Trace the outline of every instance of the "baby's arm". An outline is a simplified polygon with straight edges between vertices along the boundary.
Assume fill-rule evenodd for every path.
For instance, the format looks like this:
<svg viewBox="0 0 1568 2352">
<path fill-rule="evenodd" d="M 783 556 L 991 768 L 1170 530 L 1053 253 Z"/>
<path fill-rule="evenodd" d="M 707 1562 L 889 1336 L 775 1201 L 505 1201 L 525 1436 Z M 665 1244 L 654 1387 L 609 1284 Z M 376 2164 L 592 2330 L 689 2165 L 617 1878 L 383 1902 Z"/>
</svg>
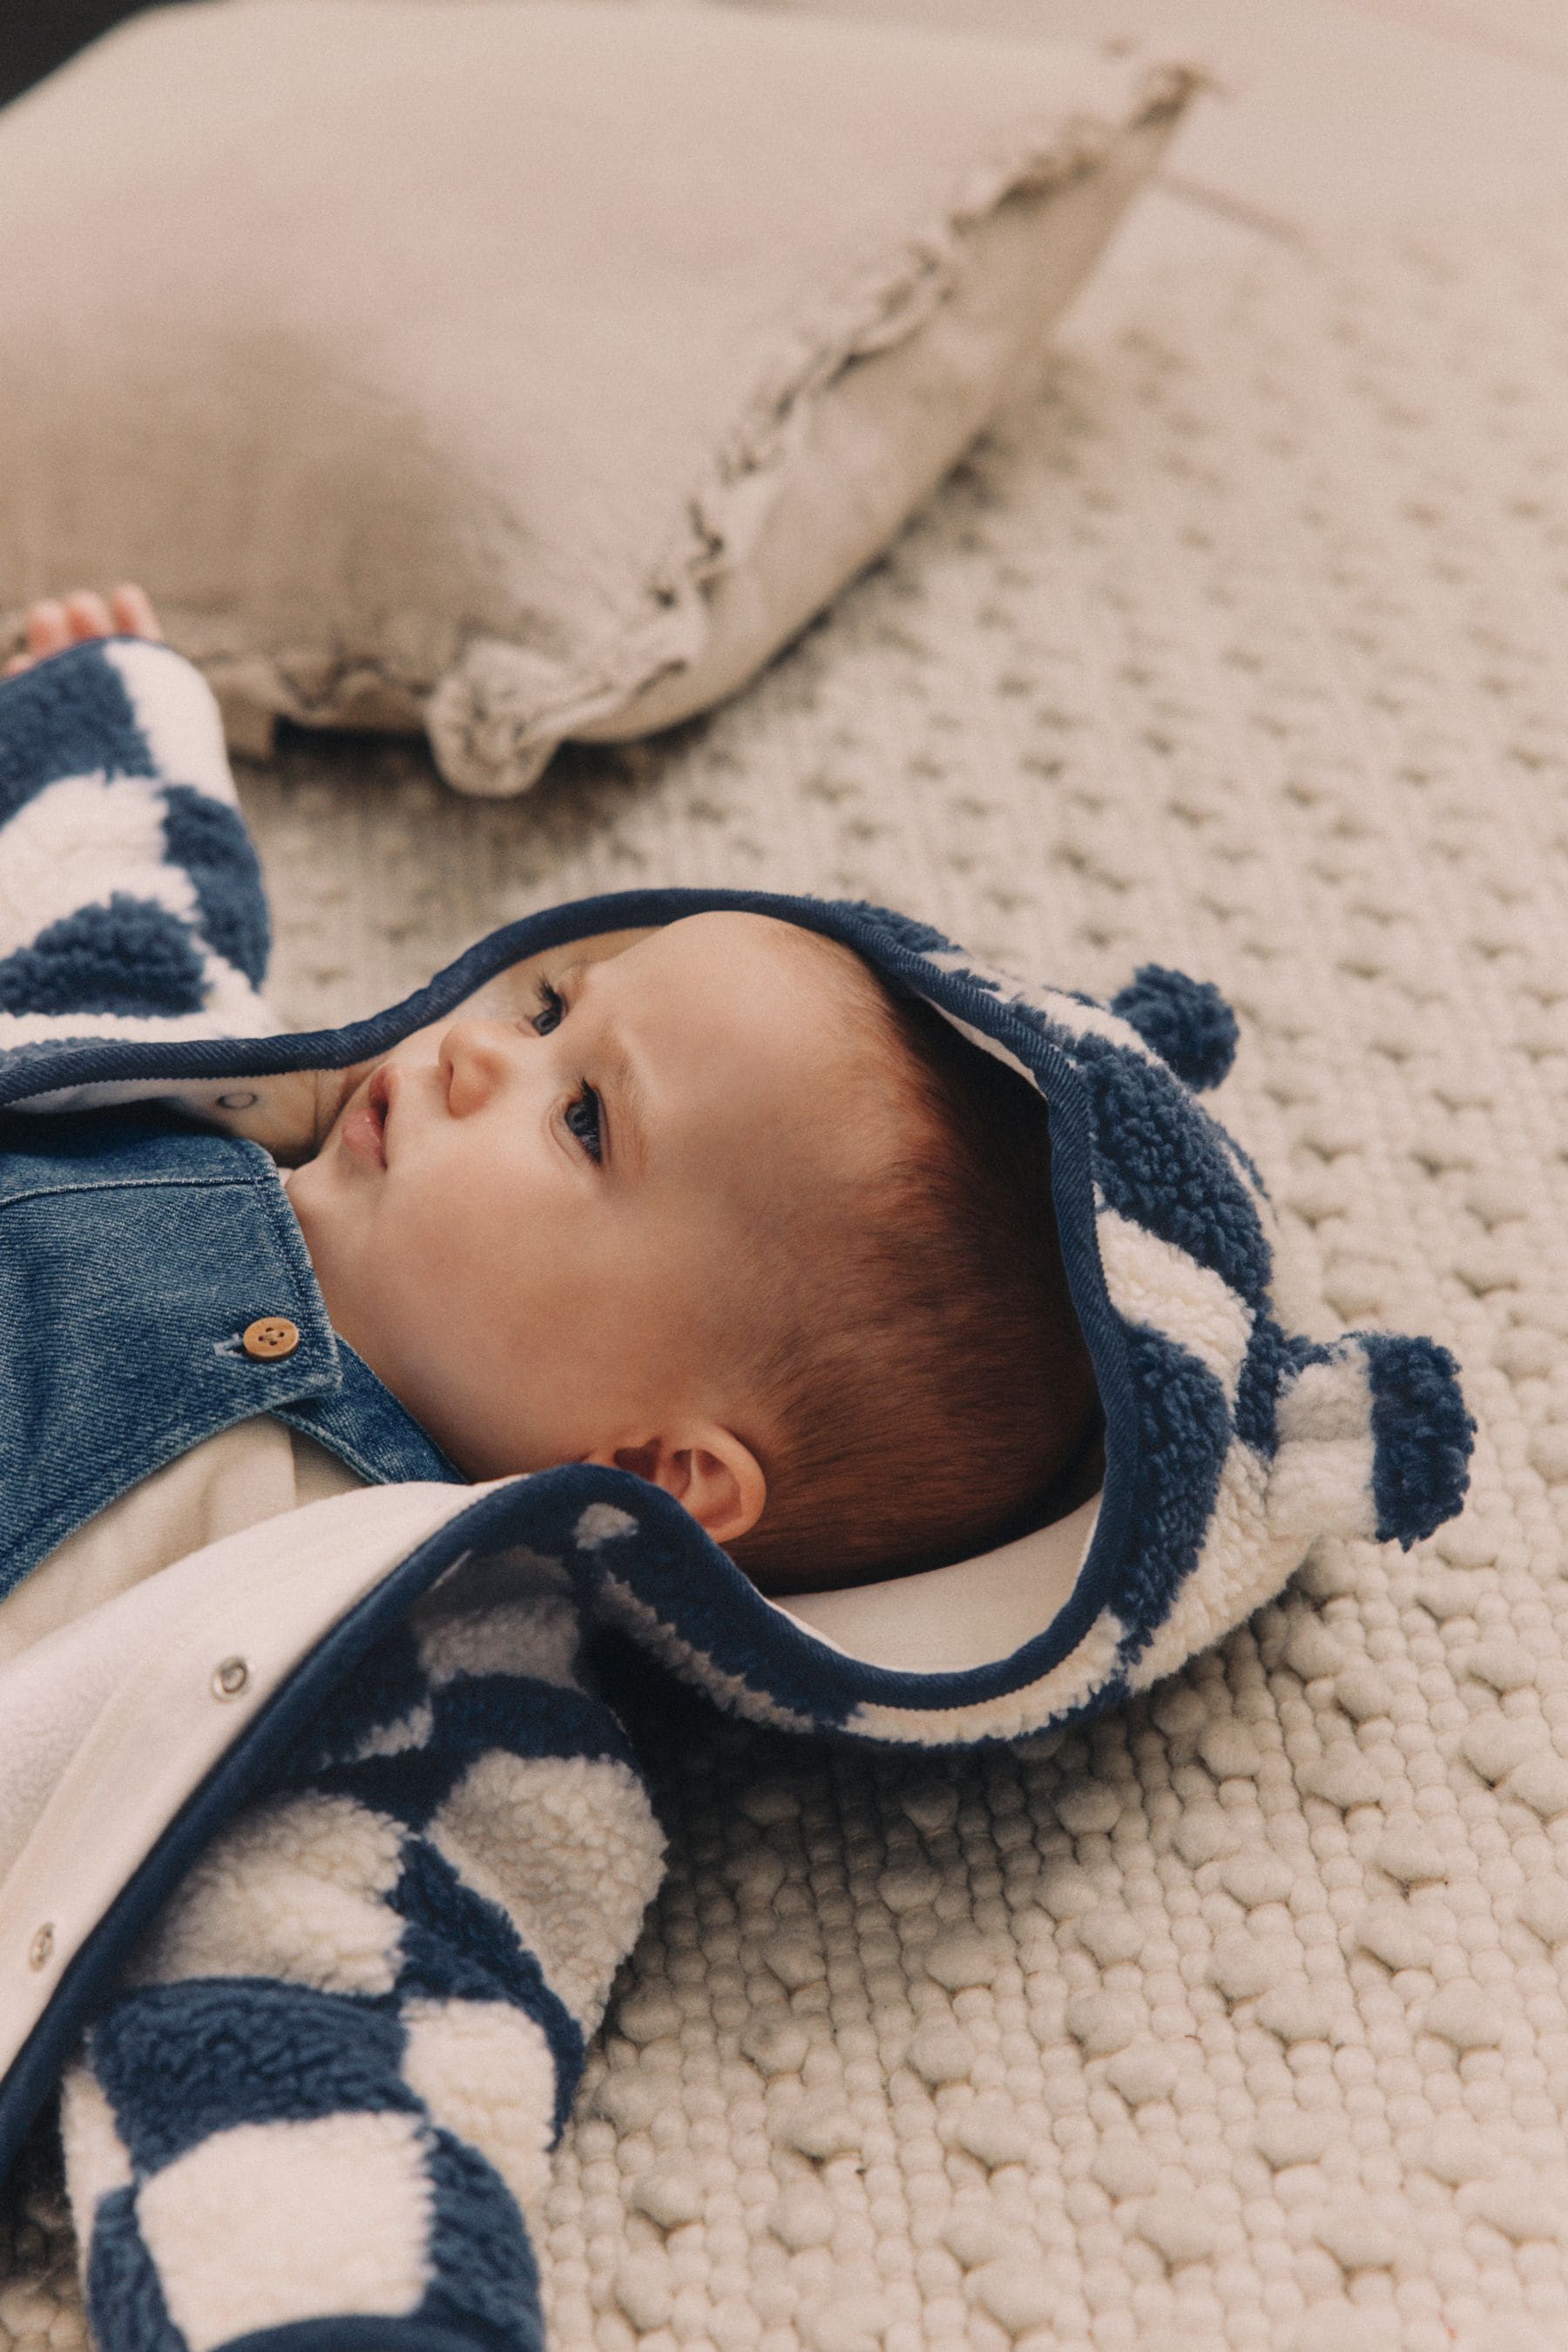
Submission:
<svg viewBox="0 0 1568 2352">
<path fill-rule="evenodd" d="M 265 1034 L 279 1026 L 262 995 L 269 931 L 261 872 L 235 795 L 216 703 L 198 674 L 163 645 L 157 618 L 143 591 L 126 585 L 106 599 L 86 590 L 34 604 L 26 619 L 24 648 L 4 664 L 0 685 L 0 1049 L 98 1039 L 167 1042 Z M 312 1073 L 166 1087 L 153 1080 L 64 1088 L 24 1105 L 40 1111 L 88 1108 L 166 1094 L 212 1123 L 261 1142 L 285 1161 L 307 1156 L 335 1105 L 327 1076 Z"/>
<path fill-rule="evenodd" d="M 64 2122 L 68 2179 L 83 2253 L 89 2320 L 99 2352 L 209 2352 L 259 2330 L 312 2322 L 311 2345 L 358 2347 L 535 2352 L 540 2337 L 538 2277 L 529 2236 L 547 2185 L 549 2152 L 572 2102 L 584 2046 L 660 1876 L 661 1838 L 618 1724 L 576 1677 L 577 1607 L 549 1565 L 495 1561 L 450 1577 L 346 1682 L 268 1798 L 244 1813 L 193 1871 L 89 2035 L 67 2079 Z"/>
<path fill-rule="evenodd" d="M 205 1003 L 170 1037 L 264 1034 L 277 1024 L 256 995 L 265 962 L 267 920 L 259 869 L 238 812 L 211 696 L 195 670 L 165 655 L 140 682 L 152 723 L 127 772 L 115 715 L 125 696 L 114 647 L 106 647 L 96 696 L 86 679 L 40 667 L 63 656 L 113 637 L 163 642 L 158 619 L 143 590 L 128 584 L 106 598 L 84 590 L 34 604 L 26 616 L 23 648 L 0 667 L 0 961 L 12 935 L 33 945 L 38 903 L 76 918 L 110 896 L 152 897 L 182 912 L 191 948 L 208 963 Z M 262 1145 L 286 1167 L 300 1164 L 321 1148 L 347 1098 L 376 1065 L 365 1060 L 348 1067 L 294 1071 L 183 1087 L 174 1098 L 210 1124 Z M 68 1013 L 56 973 L 35 956 L 37 1014 L 9 973 L 0 1002 L 30 1016 L 27 1034 L 121 1034 L 127 1024 Z M 463 1008 L 496 1018 L 525 1018 L 537 1009 L 539 969 L 561 961 L 557 953 L 535 957 L 495 976 Z M 77 1108 L 170 1093 L 155 1082 L 89 1088 L 23 1105 L 29 1109 Z M 573 950 L 581 961 L 617 953 L 647 934 L 630 930 L 606 934 Z M 171 790 L 182 818 L 195 797 L 209 803 L 201 824 L 169 824 L 157 814 Z M 231 971 L 235 931 L 246 931 L 258 949 L 245 975 Z M 242 916 L 214 937 L 213 908 Z M 20 827 L 5 822 L 30 802 L 38 805 Z M 49 790 L 79 769 L 85 772 L 64 795 Z M 156 1034 L 157 1020 L 134 1027 L 134 1034 Z"/>
</svg>

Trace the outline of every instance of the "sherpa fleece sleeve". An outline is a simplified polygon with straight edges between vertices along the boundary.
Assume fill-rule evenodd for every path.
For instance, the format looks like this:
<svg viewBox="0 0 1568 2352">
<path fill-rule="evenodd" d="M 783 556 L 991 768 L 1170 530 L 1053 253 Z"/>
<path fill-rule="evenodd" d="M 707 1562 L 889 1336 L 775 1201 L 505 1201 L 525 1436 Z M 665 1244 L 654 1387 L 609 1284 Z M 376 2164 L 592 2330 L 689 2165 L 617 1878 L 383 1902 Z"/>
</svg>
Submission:
<svg viewBox="0 0 1568 2352">
<path fill-rule="evenodd" d="M 513 1554 L 451 1573 L 342 1685 L 269 1790 L 206 1850 L 88 2033 L 66 2080 L 63 2114 L 68 2183 L 79 2232 L 89 2321 L 100 2352 L 214 2352 L 242 2338 L 251 2352 L 534 2352 L 543 2339 L 531 2231 L 590 2034 L 661 1874 L 661 1838 L 620 1726 L 580 1675 L 577 1601 L 547 1564 Z"/>
<path fill-rule="evenodd" d="M 267 1034 L 278 1025 L 261 993 L 270 935 L 260 868 L 237 802 L 216 704 L 202 677 L 167 646 L 116 637 L 76 646 L 0 684 L 0 1077 L 77 1040 L 182 1041 Z"/>
</svg>

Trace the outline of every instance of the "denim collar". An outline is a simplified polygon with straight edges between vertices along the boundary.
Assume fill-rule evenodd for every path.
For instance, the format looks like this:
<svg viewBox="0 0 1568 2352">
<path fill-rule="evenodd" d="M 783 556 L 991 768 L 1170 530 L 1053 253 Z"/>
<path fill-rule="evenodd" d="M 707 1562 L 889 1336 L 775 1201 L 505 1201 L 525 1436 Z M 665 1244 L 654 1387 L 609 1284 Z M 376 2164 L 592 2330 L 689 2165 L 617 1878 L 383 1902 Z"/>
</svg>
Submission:
<svg viewBox="0 0 1568 2352">
<path fill-rule="evenodd" d="M 325 1395 L 301 1399 L 275 1409 L 275 1417 L 293 1426 L 338 1456 L 368 1481 L 378 1484 L 400 1481 L 468 1482 L 363 1360 L 341 1336 L 334 1333 L 341 1378 L 337 1389 Z"/>
</svg>

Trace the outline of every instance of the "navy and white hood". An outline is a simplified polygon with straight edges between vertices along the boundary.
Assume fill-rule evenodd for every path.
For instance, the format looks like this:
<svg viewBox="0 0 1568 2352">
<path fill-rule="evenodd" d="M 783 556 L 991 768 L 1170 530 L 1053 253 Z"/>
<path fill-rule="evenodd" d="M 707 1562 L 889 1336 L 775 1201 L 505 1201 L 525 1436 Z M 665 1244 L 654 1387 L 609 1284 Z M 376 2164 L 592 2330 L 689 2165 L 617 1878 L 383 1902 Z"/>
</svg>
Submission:
<svg viewBox="0 0 1568 2352">
<path fill-rule="evenodd" d="M 159 1097 L 265 1140 L 294 1073 L 374 1058 L 530 957 L 716 908 L 748 910 L 797 922 L 850 945 L 896 987 L 918 992 L 1047 1103 L 1054 1207 L 1069 1286 L 1094 1367 L 1105 1420 L 1104 1491 L 1070 1517 L 981 1559 L 848 1592 L 766 1601 L 681 1513 L 618 1473 L 571 1474 L 572 1490 L 595 1489 L 592 1547 L 602 1608 L 675 1671 L 739 1714 L 794 1728 L 930 1745 L 1015 1737 L 1115 1701 L 1170 1673 L 1278 1590 L 1320 1534 L 1415 1542 L 1461 1507 L 1471 1431 L 1449 1355 L 1432 1341 L 1367 1331 L 1317 1344 L 1282 1328 L 1272 1306 L 1271 1209 L 1258 1169 L 1196 1097 L 1227 1075 L 1237 1043 L 1236 1021 L 1213 985 L 1149 964 L 1107 1003 L 992 970 L 927 926 L 880 907 L 757 893 L 657 888 L 592 898 L 503 926 L 401 1004 L 342 1030 L 279 1037 L 258 994 L 268 934 L 256 871 L 198 679 L 164 648 L 121 642 L 83 649 L 9 688 L 71 688 L 71 720 L 127 803 L 158 890 L 135 906 L 122 878 L 109 905 L 73 908 L 26 950 L 28 987 L 48 1012 L 0 1014 L 0 1104 L 45 1110 Z M 123 958 L 125 1013 L 96 971 L 88 1018 L 58 1008 L 76 966 Z M 518 1507 L 553 1515 L 549 1475 L 517 1490 Z M 126 699 L 121 740 L 109 710 L 110 680 Z M 0 961 L 0 1005 L 16 1002 Z"/>
<path fill-rule="evenodd" d="M 96 2018 L 78 2066 L 78 2223 L 130 2231 L 192 2352 L 226 2340 L 182 2273 L 178 2242 L 150 2244 L 151 2185 L 233 2126 L 226 2108 L 204 2139 L 139 2129 L 136 2063 L 108 2048 L 137 1939 L 178 1952 L 157 1987 L 289 1977 L 279 1957 L 168 1928 L 210 1883 L 213 1843 L 323 1789 L 396 1828 L 383 1893 L 395 1950 L 373 1984 L 391 2013 L 475 1997 L 407 1953 L 456 1865 L 437 1825 L 477 1777 L 474 1687 L 483 1681 L 491 1729 L 510 1680 L 525 1730 L 500 1728 L 509 1803 L 569 1762 L 588 1807 L 625 1816 L 597 1895 L 609 1912 L 586 1968 L 541 1949 L 538 1902 L 486 1893 L 531 1962 L 500 1994 L 542 2039 L 551 2081 L 542 2148 L 563 2115 L 582 2048 L 658 1877 L 656 1832 L 641 1822 L 636 1755 L 594 1695 L 588 1660 L 604 1625 L 738 1717 L 799 1733 L 930 1749 L 1011 1739 L 1084 1717 L 1164 1677 L 1276 1593 L 1321 1535 L 1415 1542 L 1461 1508 L 1473 1431 L 1450 1356 L 1432 1340 L 1363 1330 L 1324 1343 L 1285 1329 L 1272 1301 L 1271 1212 L 1258 1171 L 1197 1098 L 1228 1071 L 1237 1028 L 1214 987 L 1147 964 L 1108 1003 L 993 971 L 922 924 L 877 907 L 749 892 L 641 889 L 552 908 L 497 930 L 404 1003 L 339 1031 L 280 1035 L 262 997 L 267 917 L 209 695 L 195 673 L 166 648 L 118 639 L 62 654 L 0 690 L 0 1105 L 38 1114 L 157 1101 L 253 1139 L 285 1131 L 305 1072 L 373 1059 L 536 954 L 717 908 L 751 910 L 812 927 L 854 948 L 896 989 L 913 991 L 1046 1099 L 1056 1227 L 1105 1419 L 1103 1490 L 1078 1510 L 982 1557 L 848 1591 L 766 1600 L 669 1497 L 623 1473 L 577 1465 L 479 1487 L 395 1483 L 315 1506 L 195 1555 L 129 1596 L 115 1626 L 63 1628 L 5 1732 L 12 1757 L 32 1743 L 27 1797 L 11 1763 L 13 1833 L 0 1864 L 0 1985 L 27 1993 L 0 2054 L 0 2149 L 57 2080 L 82 2028 Z M 364 2308 L 460 2333 L 460 2262 L 432 2221 L 417 2278 Z M 232 2332 L 256 2337 L 324 2311 L 322 2284 L 244 2307 Z M 98 1822 L 68 1906 L 50 1891 L 61 1823 Z M 450 2131 L 418 2085 L 420 2161 L 435 2179 Z M 527 2223 L 527 2166 L 493 2147 L 481 2151 Z M 119 1808 L 90 1805 L 137 1742 L 137 1790 Z M 94 2315 L 101 2337 L 140 2347 L 135 2330 Z"/>
</svg>

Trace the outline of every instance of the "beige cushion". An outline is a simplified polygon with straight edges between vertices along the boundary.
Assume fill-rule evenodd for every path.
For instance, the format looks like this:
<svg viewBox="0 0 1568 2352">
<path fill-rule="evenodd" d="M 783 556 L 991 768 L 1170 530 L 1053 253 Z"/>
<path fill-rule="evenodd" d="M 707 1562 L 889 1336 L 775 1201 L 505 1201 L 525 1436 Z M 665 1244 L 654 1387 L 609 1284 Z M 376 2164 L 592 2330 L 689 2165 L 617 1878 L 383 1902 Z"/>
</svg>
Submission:
<svg viewBox="0 0 1568 2352">
<path fill-rule="evenodd" d="M 1037 357 L 1046 330 L 1156 160 L 1193 84 L 1186 73 L 1051 44 L 1024 45 L 809 17 L 447 0 L 227 0 L 142 16 L 0 117 L 0 609 L 70 584 L 141 577 L 237 720 L 260 710 L 319 723 L 427 727 L 442 772 L 469 793 L 522 790 L 564 737 L 626 737 L 690 714 L 735 688 L 889 539 Z"/>
</svg>

